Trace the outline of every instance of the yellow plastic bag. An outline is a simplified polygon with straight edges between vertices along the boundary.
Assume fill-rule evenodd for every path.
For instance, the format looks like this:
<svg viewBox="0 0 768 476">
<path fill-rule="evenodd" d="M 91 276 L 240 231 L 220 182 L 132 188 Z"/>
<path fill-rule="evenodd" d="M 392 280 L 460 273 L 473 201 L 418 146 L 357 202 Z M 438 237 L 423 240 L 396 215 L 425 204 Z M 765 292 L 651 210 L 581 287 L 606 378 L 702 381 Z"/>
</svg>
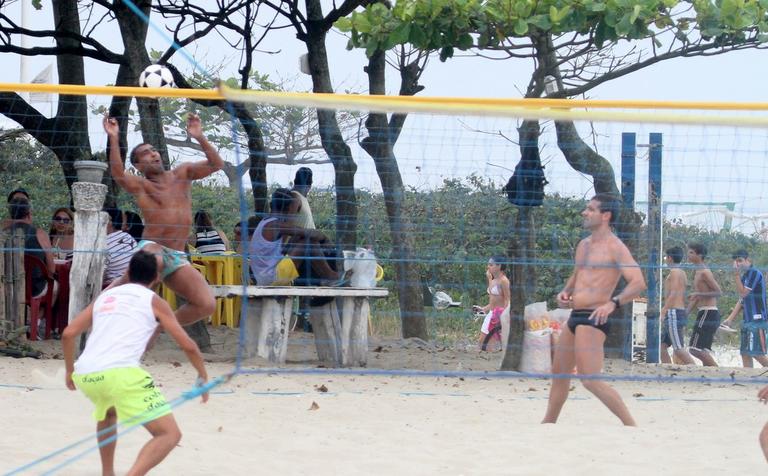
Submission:
<svg viewBox="0 0 768 476">
<path fill-rule="evenodd" d="M 272 284 L 276 286 L 290 286 L 299 275 L 299 274 L 292 259 L 285 255 L 276 266 L 275 275 L 275 280 Z"/>
</svg>

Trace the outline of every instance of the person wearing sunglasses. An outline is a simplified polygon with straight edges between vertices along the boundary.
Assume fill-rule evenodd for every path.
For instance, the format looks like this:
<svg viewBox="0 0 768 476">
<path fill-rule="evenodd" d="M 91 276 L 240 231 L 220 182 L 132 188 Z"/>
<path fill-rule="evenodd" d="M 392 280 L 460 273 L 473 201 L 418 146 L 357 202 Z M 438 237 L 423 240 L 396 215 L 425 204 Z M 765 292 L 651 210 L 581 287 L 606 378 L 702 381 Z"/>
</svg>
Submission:
<svg viewBox="0 0 768 476">
<path fill-rule="evenodd" d="M 72 212 L 69 208 L 63 207 L 55 210 L 53 214 L 49 231 L 49 238 L 53 248 L 55 258 L 62 260 L 71 260 L 73 256 L 74 240 L 74 217 Z"/>
</svg>

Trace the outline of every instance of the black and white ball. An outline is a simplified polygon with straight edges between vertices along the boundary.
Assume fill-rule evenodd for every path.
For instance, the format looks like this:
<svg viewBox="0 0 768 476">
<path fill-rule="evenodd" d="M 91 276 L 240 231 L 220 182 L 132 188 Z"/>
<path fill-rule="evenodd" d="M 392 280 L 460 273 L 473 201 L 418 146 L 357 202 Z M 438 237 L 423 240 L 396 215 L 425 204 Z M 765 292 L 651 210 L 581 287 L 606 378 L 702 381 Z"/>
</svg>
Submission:
<svg viewBox="0 0 768 476">
<path fill-rule="evenodd" d="M 157 64 L 152 64 L 145 68 L 141 73 L 139 77 L 139 86 L 151 88 L 173 88 L 175 85 L 171 71 L 165 66 Z"/>
</svg>

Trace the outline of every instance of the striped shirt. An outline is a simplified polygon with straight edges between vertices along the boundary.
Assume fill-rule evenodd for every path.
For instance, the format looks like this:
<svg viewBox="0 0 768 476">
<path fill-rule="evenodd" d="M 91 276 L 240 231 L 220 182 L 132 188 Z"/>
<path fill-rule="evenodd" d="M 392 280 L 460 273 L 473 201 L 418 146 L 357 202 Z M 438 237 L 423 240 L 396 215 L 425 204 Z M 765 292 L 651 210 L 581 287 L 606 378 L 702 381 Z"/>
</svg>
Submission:
<svg viewBox="0 0 768 476">
<path fill-rule="evenodd" d="M 108 284 L 123 275 L 127 270 L 131 258 L 137 245 L 133 237 L 127 233 L 122 231 L 116 231 L 107 235 L 104 275 L 104 284 Z"/>
<path fill-rule="evenodd" d="M 196 241 L 195 246 L 197 253 L 204 254 L 212 254 L 223 253 L 226 251 L 226 247 L 218 231 L 214 229 L 206 231 L 201 231 L 196 233 Z"/>
<path fill-rule="evenodd" d="M 741 281 L 745 288 L 749 289 L 749 293 L 742 298 L 743 316 L 744 323 L 763 320 L 763 323 L 766 316 L 766 295 L 764 275 L 758 270 L 752 266 L 744 272 L 741 277 Z"/>
</svg>

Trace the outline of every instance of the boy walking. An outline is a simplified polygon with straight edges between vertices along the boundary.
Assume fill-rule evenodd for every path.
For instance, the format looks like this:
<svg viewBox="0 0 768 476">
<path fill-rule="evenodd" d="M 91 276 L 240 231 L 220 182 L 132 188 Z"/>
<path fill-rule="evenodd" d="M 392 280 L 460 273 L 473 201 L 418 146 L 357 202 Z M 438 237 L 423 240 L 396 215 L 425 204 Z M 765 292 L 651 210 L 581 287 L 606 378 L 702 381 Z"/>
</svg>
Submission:
<svg viewBox="0 0 768 476">
<path fill-rule="evenodd" d="M 712 272 L 705 263 L 708 249 L 701 243 L 690 243 L 688 247 L 688 260 L 695 268 L 693 286 L 694 291 L 689 296 L 688 314 L 690 314 L 694 307 L 698 308 L 695 322 L 689 345 L 690 354 L 701 361 L 704 366 L 718 366 L 711 353 L 714 336 L 720 324 L 720 314 L 717 305 L 717 299 L 723 293 Z"/>
<path fill-rule="evenodd" d="M 695 363 L 685 347 L 684 342 L 684 331 L 687 324 L 687 313 L 685 303 L 685 294 L 687 286 L 687 278 L 684 271 L 680 267 L 683 257 L 683 249 L 677 246 L 667 249 L 666 251 L 665 263 L 671 268 L 664 284 L 665 296 L 664 305 L 661 310 L 660 317 L 662 326 L 661 351 L 660 355 L 662 363 L 672 363 L 668 351 L 671 346 L 676 361 L 687 365 Z"/>
<path fill-rule="evenodd" d="M 128 283 L 106 290 L 71 322 L 62 335 L 62 340 L 66 371 L 66 386 L 71 390 L 80 389 L 95 405 L 93 415 L 97 422 L 98 442 L 116 436 L 116 420 L 133 425 L 141 424 L 151 433 L 152 439 L 145 444 L 127 475 L 132 476 L 143 475 L 162 461 L 180 441 L 181 433 L 164 397 L 156 387 L 151 376 L 139 366 L 140 359 L 158 324 L 177 342 L 197 371 L 200 383 L 207 381 L 207 375 L 199 349 L 178 323 L 169 305 L 150 289 L 159 280 L 157 256 L 143 249 L 132 257 L 128 269 Z M 99 447 L 103 476 L 113 476 L 116 439 Z M 85 349 L 78 360 L 74 363 L 75 343 L 80 334 L 91 330 Z M 207 402 L 207 393 L 202 395 L 202 401 Z"/>
<path fill-rule="evenodd" d="M 753 359 L 758 361 L 764 367 L 768 366 L 768 358 L 766 354 L 766 329 L 768 329 L 768 323 L 766 319 L 766 298 L 765 283 L 763 274 L 753 266 L 746 250 L 740 249 L 733 254 L 733 263 L 734 279 L 740 299 L 723 324 L 730 327 L 730 323 L 734 320 L 739 311 L 743 310 L 743 321 L 741 329 L 741 342 L 740 351 L 744 368 L 753 368 Z"/>
</svg>

